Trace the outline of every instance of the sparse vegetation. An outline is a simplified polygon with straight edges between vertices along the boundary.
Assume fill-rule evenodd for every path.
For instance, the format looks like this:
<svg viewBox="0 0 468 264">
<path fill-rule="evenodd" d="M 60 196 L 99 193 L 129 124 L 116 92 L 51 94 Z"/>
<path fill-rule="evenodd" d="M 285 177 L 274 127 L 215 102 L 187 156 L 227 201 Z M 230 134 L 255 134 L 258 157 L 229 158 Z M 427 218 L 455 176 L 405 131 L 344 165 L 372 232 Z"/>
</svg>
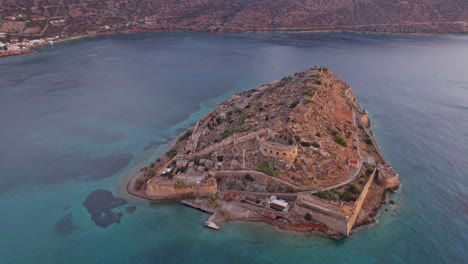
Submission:
<svg viewBox="0 0 468 264">
<path fill-rule="evenodd" d="M 316 103 L 315 100 L 311 99 L 303 99 L 303 103 L 306 104 L 310 104 L 308 103 L 312 104 L 315 104 Z"/>
<path fill-rule="evenodd" d="M 340 134 L 338 133 L 334 135 L 335 139 L 335 142 L 343 146 L 343 147 L 347 147 L 348 146 L 346 141 L 344 137 Z"/>
<path fill-rule="evenodd" d="M 178 141 L 181 141 L 187 139 L 191 136 L 192 132 L 192 130 L 189 130 L 185 131 L 185 133 L 179 137 Z"/>
<path fill-rule="evenodd" d="M 223 139 L 231 136 L 235 134 L 236 133 L 240 133 L 245 132 L 245 129 L 241 128 L 238 129 L 228 130 L 223 131 L 222 137 Z"/>
<path fill-rule="evenodd" d="M 174 184 L 174 188 L 177 189 L 181 189 L 185 187 L 185 182 L 181 180 L 177 180 Z"/>
<path fill-rule="evenodd" d="M 174 148 L 166 152 L 166 155 L 170 158 L 172 159 L 173 158 L 177 155 L 177 150 Z"/>
<path fill-rule="evenodd" d="M 210 152 L 202 156 L 203 160 L 204 159 L 212 160 L 212 152 Z"/>
<path fill-rule="evenodd" d="M 312 88 L 308 88 L 302 92 L 306 95 L 313 96 L 314 96 L 319 89 L 319 87 L 310 87 Z"/>
<path fill-rule="evenodd" d="M 156 174 L 156 173 L 154 169 L 151 169 L 149 170 L 147 176 L 148 174 L 148 178 L 151 178 L 155 176 Z"/>
<path fill-rule="evenodd" d="M 143 185 L 144 185 L 145 181 L 141 179 L 137 179 L 134 184 L 134 189 L 139 191 L 139 189 L 140 191 Z"/>
<path fill-rule="evenodd" d="M 352 183 L 353 184 L 349 184 L 348 187 L 348 191 L 354 194 L 358 194 L 362 191 L 360 189 L 356 184 Z"/>
<path fill-rule="evenodd" d="M 282 101 L 278 102 L 277 101 L 276 105 L 281 106 L 286 104 L 286 102 Z"/>
<path fill-rule="evenodd" d="M 244 124 L 247 117 L 247 116 L 246 114 L 242 114 L 239 118 L 238 121 L 238 125 L 241 126 Z"/>
<path fill-rule="evenodd" d="M 304 217 L 305 220 L 310 221 L 312 220 L 312 215 L 310 213 L 306 213 Z"/>
<path fill-rule="evenodd" d="M 364 139 L 364 142 L 367 144 L 372 144 L 372 141 L 370 137 L 368 136 L 367 135 Z"/>
<path fill-rule="evenodd" d="M 229 217 L 230 215 L 230 211 L 226 210 L 228 209 L 220 208 L 218 211 L 221 215 L 225 217 Z"/>
<path fill-rule="evenodd" d="M 297 135 L 294 136 L 294 137 L 297 142 L 300 142 L 301 141 L 301 137 Z"/>
<path fill-rule="evenodd" d="M 278 173 L 275 168 L 270 167 L 269 162 L 267 161 L 262 161 L 257 168 L 257 170 L 271 176 L 277 176 L 278 174 Z"/>
<path fill-rule="evenodd" d="M 293 102 L 290 106 L 290 108 L 295 108 L 299 103 L 299 101 L 297 101 Z"/>
</svg>

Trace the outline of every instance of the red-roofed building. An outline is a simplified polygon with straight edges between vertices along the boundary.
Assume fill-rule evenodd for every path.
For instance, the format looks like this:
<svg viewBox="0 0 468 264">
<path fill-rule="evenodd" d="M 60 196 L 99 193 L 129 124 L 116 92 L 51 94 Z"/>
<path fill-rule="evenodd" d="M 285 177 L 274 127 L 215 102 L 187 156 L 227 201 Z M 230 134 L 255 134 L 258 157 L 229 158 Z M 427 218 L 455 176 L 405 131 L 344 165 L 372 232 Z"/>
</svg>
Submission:
<svg viewBox="0 0 468 264">
<path fill-rule="evenodd" d="M 359 161 L 355 159 L 349 159 L 348 161 L 348 165 L 355 168 L 359 167 Z"/>
<path fill-rule="evenodd" d="M 277 215 L 268 211 L 265 210 L 261 212 L 262 216 L 264 216 L 273 220 L 275 220 L 277 217 Z"/>
</svg>

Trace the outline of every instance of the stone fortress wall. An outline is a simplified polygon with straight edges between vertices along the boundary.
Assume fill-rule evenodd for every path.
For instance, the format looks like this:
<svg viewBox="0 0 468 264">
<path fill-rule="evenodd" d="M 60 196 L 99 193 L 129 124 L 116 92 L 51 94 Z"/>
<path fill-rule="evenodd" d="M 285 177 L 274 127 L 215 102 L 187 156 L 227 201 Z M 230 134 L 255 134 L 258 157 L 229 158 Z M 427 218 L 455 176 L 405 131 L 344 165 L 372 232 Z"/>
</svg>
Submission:
<svg viewBox="0 0 468 264">
<path fill-rule="evenodd" d="M 308 194 L 299 193 L 294 210 L 301 215 L 305 215 L 307 213 L 311 213 L 312 219 L 326 224 L 328 228 L 348 237 L 355 224 L 360 211 L 368 193 L 369 189 L 375 178 L 377 172 L 376 168 L 369 178 L 361 193 L 351 209 L 348 213 L 344 212 L 338 204 L 330 202 Z"/>
<path fill-rule="evenodd" d="M 297 155 L 298 147 L 296 144 L 292 145 L 284 145 L 274 142 L 268 141 L 257 136 L 256 139 L 257 143 L 261 146 L 259 148 L 262 154 L 265 156 L 286 160 L 294 160 Z"/>
<path fill-rule="evenodd" d="M 147 184 L 146 195 L 153 197 L 164 198 L 183 198 L 183 196 L 192 193 L 198 197 L 204 197 L 213 194 L 217 193 L 217 184 L 216 180 L 212 178 L 208 180 L 205 184 L 198 186 L 188 186 L 178 189 L 175 188 L 173 183 L 167 184 Z"/>
</svg>

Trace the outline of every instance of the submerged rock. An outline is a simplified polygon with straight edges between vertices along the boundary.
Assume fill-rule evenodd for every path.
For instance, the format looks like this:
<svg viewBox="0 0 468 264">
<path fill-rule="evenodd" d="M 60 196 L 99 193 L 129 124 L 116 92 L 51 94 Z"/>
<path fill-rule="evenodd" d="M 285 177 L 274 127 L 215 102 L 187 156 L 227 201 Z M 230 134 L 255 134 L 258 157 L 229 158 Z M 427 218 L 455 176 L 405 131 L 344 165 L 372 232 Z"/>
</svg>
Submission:
<svg viewBox="0 0 468 264">
<path fill-rule="evenodd" d="M 90 193 L 86 199 L 83 204 L 91 215 L 91 218 L 97 226 L 105 228 L 114 223 L 120 223 L 120 220 L 124 213 L 115 213 L 111 210 L 126 204 L 126 200 L 121 198 L 114 197 L 111 191 L 99 189 Z"/>
<path fill-rule="evenodd" d="M 74 231 L 78 229 L 78 227 L 73 223 L 72 214 L 73 213 L 69 213 L 67 214 L 58 220 L 54 227 L 54 232 L 61 235 L 69 235 Z"/>
<path fill-rule="evenodd" d="M 128 213 L 132 213 L 138 208 L 136 206 L 128 206 L 127 205 L 126 210 Z"/>
</svg>

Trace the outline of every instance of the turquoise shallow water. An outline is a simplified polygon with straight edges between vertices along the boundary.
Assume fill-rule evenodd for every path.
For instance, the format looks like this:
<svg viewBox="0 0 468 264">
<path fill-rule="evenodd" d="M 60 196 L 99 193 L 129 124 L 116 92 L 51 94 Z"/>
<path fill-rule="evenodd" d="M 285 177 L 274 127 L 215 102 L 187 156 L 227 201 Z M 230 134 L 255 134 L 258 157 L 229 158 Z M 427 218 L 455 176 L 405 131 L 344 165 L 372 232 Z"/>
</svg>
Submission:
<svg viewBox="0 0 468 264">
<path fill-rule="evenodd" d="M 0 263 L 308 263 L 468 263 L 468 37 L 416 37 L 313 34 L 251 34 L 217 35 L 180 33 L 168 34 L 155 33 L 108 36 L 60 43 L 34 54 L 0 60 L 0 237 Z M 261 84 L 310 67 L 324 64 L 353 87 L 359 102 L 370 114 L 379 143 L 401 177 L 402 193 L 394 196 L 399 208 L 381 212 L 378 224 L 360 230 L 347 239 L 334 241 L 321 236 L 280 231 L 263 224 L 231 222 L 222 224 L 222 229 L 217 232 L 201 227 L 208 215 L 171 202 L 154 205 L 126 194 L 122 187 L 140 165 L 159 157 L 178 134 L 233 93 L 257 87 Z M 113 211 L 123 213 L 121 221 L 104 229 L 94 224 L 83 203 L 89 194 L 98 189 L 107 189 L 138 208 L 129 214 L 122 205 Z"/>
</svg>

